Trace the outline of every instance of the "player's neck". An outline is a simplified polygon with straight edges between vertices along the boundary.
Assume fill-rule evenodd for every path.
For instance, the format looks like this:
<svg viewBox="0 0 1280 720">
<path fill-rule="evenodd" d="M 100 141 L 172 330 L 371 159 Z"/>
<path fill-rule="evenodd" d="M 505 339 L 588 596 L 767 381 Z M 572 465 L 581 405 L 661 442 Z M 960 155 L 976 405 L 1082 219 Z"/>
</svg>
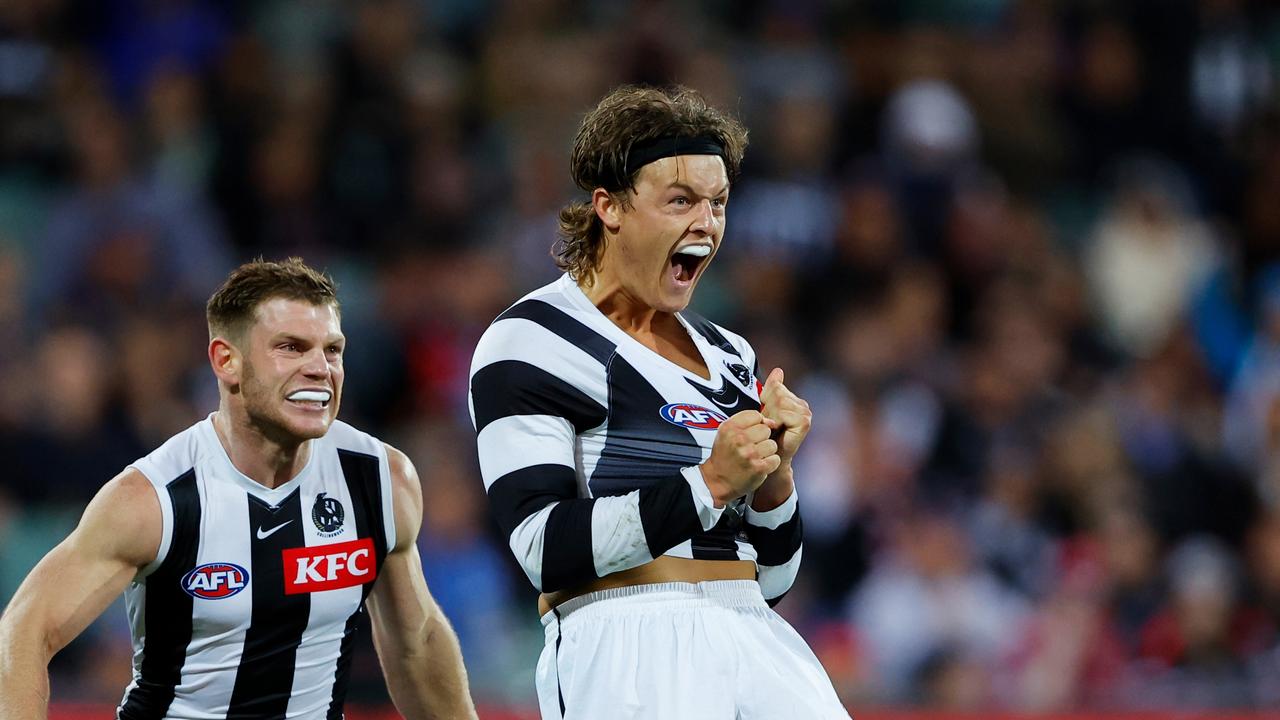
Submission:
<svg viewBox="0 0 1280 720">
<path fill-rule="evenodd" d="M 250 479 L 268 488 L 275 488 L 287 482 L 301 472 L 309 458 L 311 444 L 309 440 L 282 442 L 270 438 L 254 425 L 246 415 L 235 413 L 221 407 L 213 418 L 213 425 L 219 440 L 235 468 Z"/>
<path fill-rule="evenodd" d="M 670 361 L 704 378 L 709 378 L 710 374 L 704 361 L 695 344 L 674 313 L 658 311 L 632 295 L 618 282 L 611 282 L 597 274 L 593 280 L 579 284 L 585 295 L 605 317 L 641 344 Z"/>
<path fill-rule="evenodd" d="M 661 327 L 675 318 L 671 314 L 658 311 L 631 293 L 616 279 L 605 276 L 602 272 L 598 272 L 591 278 L 579 284 L 588 299 L 606 317 L 625 332 L 639 339 L 656 335 Z"/>
</svg>

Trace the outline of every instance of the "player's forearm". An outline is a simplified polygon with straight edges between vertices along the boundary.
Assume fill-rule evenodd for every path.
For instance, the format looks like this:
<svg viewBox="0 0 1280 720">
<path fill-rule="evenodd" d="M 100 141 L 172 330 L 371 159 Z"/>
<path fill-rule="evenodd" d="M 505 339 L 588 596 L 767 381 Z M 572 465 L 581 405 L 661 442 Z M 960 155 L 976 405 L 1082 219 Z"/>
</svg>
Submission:
<svg viewBox="0 0 1280 720">
<path fill-rule="evenodd" d="M 49 688 L 47 670 L 40 670 L 32 674 L 21 673 L 11 676 L 6 669 L 0 671 L 0 697 L 4 698 L 4 702 L 0 706 L 0 720 L 46 720 L 49 697 Z"/>
<path fill-rule="evenodd" d="M 0 621 L 0 699 L 0 720 L 42 720 L 47 717 L 47 707 L 50 693 L 47 667 L 51 653 L 30 624 L 16 617 L 12 609 Z"/>
<path fill-rule="evenodd" d="M 790 463 L 785 463 L 773 473 L 769 475 L 761 486 L 754 491 L 750 507 L 757 512 L 766 512 L 781 506 L 787 499 L 793 495 L 795 489 L 793 472 Z"/>
<path fill-rule="evenodd" d="M 456 635 L 442 614 L 437 613 L 425 621 L 423 627 L 388 655 L 390 661 L 385 674 L 392 699 L 399 712 L 408 720 L 467 720 L 476 718 L 476 712 L 470 694 L 466 672 Z"/>
</svg>

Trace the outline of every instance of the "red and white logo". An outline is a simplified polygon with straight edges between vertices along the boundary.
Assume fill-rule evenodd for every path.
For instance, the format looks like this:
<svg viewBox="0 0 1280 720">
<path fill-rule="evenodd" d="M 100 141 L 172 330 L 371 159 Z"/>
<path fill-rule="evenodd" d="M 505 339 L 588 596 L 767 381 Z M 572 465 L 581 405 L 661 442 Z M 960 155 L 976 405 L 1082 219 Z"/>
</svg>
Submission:
<svg viewBox="0 0 1280 720">
<path fill-rule="evenodd" d="M 701 406 L 684 403 L 672 403 L 661 407 L 660 414 L 665 420 L 673 424 L 688 428 L 695 429 L 713 430 L 717 428 L 727 419 L 725 415 L 717 411 Z"/>
<path fill-rule="evenodd" d="M 208 563 L 194 568 L 181 578 L 180 584 L 183 590 L 193 597 L 204 599 L 221 599 L 232 596 L 242 591 L 248 585 L 249 575 L 245 569 L 235 564 L 227 563 Z"/>
<path fill-rule="evenodd" d="M 369 538 L 362 538 L 353 541 L 310 547 L 286 549 L 282 551 L 284 574 L 285 593 L 290 595 L 324 591 L 356 586 L 371 582 L 376 578 L 377 572 L 373 540 Z"/>
</svg>

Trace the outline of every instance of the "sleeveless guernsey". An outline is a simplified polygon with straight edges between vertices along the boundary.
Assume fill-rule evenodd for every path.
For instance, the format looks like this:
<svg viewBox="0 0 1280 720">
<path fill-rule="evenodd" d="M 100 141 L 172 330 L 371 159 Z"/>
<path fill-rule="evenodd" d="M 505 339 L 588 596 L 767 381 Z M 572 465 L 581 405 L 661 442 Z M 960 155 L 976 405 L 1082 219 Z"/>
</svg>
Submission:
<svg viewBox="0 0 1280 720">
<path fill-rule="evenodd" d="M 337 420 L 325 436 L 313 441 L 308 464 L 293 480 L 270 490 L 236 471 L 207 417 L 132 465 L 152 482 L 162 509 L 163 535 L 157 558 L 141 570 L 125 594 L 134 647 L 133 677 L 116 715 L 121 719 L 341 718 L 354 636 L 384 557 L 395 537 L 388 463 L 384 445 L 375 438 Z"/>
</svg>

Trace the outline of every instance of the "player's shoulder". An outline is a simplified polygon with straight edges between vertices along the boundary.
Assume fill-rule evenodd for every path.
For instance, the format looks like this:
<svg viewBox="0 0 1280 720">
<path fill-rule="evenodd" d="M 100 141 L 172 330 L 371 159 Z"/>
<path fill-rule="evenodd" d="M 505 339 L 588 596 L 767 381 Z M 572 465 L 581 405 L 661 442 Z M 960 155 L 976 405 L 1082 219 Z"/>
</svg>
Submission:
<svg viewBox="0 0 1280 720">
<path fill-rule="evenodd" d="M 142 510 L 153 507 L 156 494 L 154 485 L 146 475 L 133 466 L 128 466 L 102 486 L 98 493 L 98 497 L 119 507 Z"/>
<path fill-rule="evenodd" d="M 399 489 L 408 489 L 419 495 L 421 490 L 419 477 L 416 468 L 407 454 L 388 443 L 382 443 L 387 459 L 391 478 L 394 486 Z"/>
<path fill-rule="evenodd" d="M 383 451 L 387 458 L 390 481 L 390 493 L 392 498 L 391 535 L 388 539 L 389 545 L 398 549 L 415 541 L 421 526 L 423 503 L 421 480 L 414 465 L 406 453 L 387 443 L 383 443 Z"/>
<path fill-rule="evenodd" d="M 616 344 L 606 336 L 608 329 L 602 324 L 608 321 L 587 302 L 571 278 L 565 275 L 558 280 L 527 294 L 500 314 L 486 330 L 477 345 L 472 364 L 472 373 L 493 363 L 503 360 L 520 360 L 543 366 L 574 366 L 581 362 L 588 366 L 605 364 L 616 348 Z"/>
<path fill-rule="evenodd" d="M 160 488 L 191 471 L 212 451 L 211 443 L 217 443 L 210 416 L 196 422 L 187 428 L 177 433 L 146 455 L 130 464 L 128 468 L 150 482 L 153 487 Z"/>
<path fill-rule="evenodd" d="M 74 535 L 79 547 L 89 547 L 93 551 L 119 558 L 138 568 L 153 561 L 160 546 L 164 523 L 158 489 L 150 479 L 135 467 L 130 465 L 101 487 L 89 504 Z"/>
</svg>

